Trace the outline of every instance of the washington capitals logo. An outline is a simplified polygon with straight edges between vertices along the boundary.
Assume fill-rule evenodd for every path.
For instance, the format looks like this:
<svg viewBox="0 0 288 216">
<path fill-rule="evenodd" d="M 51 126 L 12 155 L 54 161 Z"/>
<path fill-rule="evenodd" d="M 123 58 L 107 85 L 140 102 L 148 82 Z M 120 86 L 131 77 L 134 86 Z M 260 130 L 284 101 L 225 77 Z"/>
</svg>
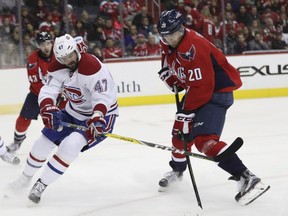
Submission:
<svg viewBox="0 0 288 216">
<path fill-rule="evenodd" d="M 188 51 L 184 53 L 182 53 L 178 52 L 178 53 L 181 58 L 182 59 L 189 62 L 192 58 L 193 61 L 196 53 L 196 50 L 194 46 L 195 45 L 192 45 L 189 50 L 190 51 Z"/>
</svg>

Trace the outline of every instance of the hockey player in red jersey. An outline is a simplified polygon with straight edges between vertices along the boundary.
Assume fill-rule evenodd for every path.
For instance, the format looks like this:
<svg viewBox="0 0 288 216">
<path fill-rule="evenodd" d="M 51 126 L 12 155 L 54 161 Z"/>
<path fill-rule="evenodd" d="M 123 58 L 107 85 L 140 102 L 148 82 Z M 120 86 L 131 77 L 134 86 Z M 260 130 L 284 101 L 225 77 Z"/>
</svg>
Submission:
<svg viewBox="0 0 288 216">
<path fill-rule="evenodd" d="M 28 157 L 23 171 L 19 179 L 12 183 L 11 187 L 15 189 L 29 186 L 32 178 L 38 169 L 43 166 L 43 172 L 32 188 L 28 198 L 35 203 L 40 203 L 41 196 L 46 187 L 58 179 L 67 170 L 69 166 L 78 156 L 82 152 L 89 149 L 107 138 L 102 134 L 112 132 L 116 118 L 118 115 L 118 105 L 116 96 L 117 88 L 107 67 L 97 59 L 94 55 L 86 53 L 80 53 L 74 40 L 71 35 L 67 34 L 55 39 L 53 50 L 56 58 L 48 67 L 47 81 L 40 91 L 38 100 L 40 107 L 40 114 L 45 126 L 40 136 L 34 143 Z M 56 105 L 57 96 L 63 88 L 68 100 L 64 109 L 60 110 Z M 80 131 L 66 127 L 62 127 L 61 122 L 67 122 L 87 127 L 86 132 Z M 48 157 L 55 148 L 57 148 L 49 159 Z M 45 163 L 46 159 L 49 162 Z"/>
<path fill-rule="evenodd" d="M 54 58 L 52 48 L 53 50 L 53 41 L 51 35 L 46 32 L 39 32 L 36 36 L 36 42 L 38 49 L 33 52 L 28 58 L 28 61 L 26 66 L 28 79 L 30 84 L 29 88 L 29 92 L 27 95 L 21 110 L 20 114 L 17 119 L 14 132 L 14 141 L 11 145 L 7 146 L 7 152 L 14 152 L 18 150 L 25 139 L 27 131 L 30 125 L 32 120 L 37 120 L 39 113 L 39 106 L 37 101 L 38 99 L 39 92 L 44 83 L 46 79 L 47 71 L 48 66 L 53 58 Z"/>
<path fill-rule="evenodd" d="M 11 164 L 16 165 L 20 163 L 20 159 L 17 157 L 7 152 L 6 147 L 4 144 L 3 138 L 2 140 L 0 136 L 0 158 L 4 161 Z"/>
<path fill-rule="evenodd" d="M 221 51 L 195 31 L 188 29 L 183 26 L 183 18 L 182 14 L 175 10 L 163 11 L 160 16 L 157 27 L 161 38 L 162 52 L 162 68 L 159 72 L 160 79 L 174 92 L 174 85 L 180 91 L 184 90 L 185 94 L 180 103 L 175 119 L 172 132 L 172 146 L 178 149 L 183 149 L 183 142 L 179 133 L 183 135 L 189 151 L 191 151 L 191 146 L 195 143 L 197 150 L 210 157 L 216 156 L 225 150 L 228 145 L 220 139 L 224 125 L 227 110 L 233 103 L 233 91 L 241 87 L 242 84 L 239 73 L 227 60 Z M 247 205 L 263 194 L 270 187 L 262 182 L 260 178 L 248 170 L 235 153 L 232 156 L 218 163 L 219 167 L 231 175 L 230 179 L 234 180 L 238 182 L 239 190 L 235 198 L 240 204 Z M 182 179 L 183 173 L 186 169 L 187 164 L 185 156 L 177 153 L 172 153 L 172 158 L 169 164 L 172 168 L 171 172 L 166 173 L 159 183 L 159 191 L 165 191 L 172 183 Z"/>
</svg>

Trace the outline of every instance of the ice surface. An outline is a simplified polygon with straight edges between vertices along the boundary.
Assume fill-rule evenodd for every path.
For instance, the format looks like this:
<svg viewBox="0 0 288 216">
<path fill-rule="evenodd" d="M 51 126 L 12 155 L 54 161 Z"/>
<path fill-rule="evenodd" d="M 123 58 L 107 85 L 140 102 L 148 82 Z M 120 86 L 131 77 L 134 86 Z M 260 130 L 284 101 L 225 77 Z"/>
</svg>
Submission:
<svg viewBox="0 0 288 216">
<path fill-rule="evenodd" d="M 47 188 L 39 205 L 33 208 L 29 207 L 27 197 L 30 187 L 26 190 L 13 193 L 7 189 L 7 184 L 19 176 L 23 169 L 25 161 L 33 142 L 38 137 L 43 124 L 40 119 L 31 123 L 25 142 L 17 154 L 21 158 L 20 166 L 12 166 L 0 160 L 0 216 L 9 216 L 98 216 L 184 216 L 197 215 L 197 204 L 188 171 L 185 173 L 183 181 L 176 187 L 166 192 L 158 193 L 158 182 L 165 172 L 170 171 L 168 164 L 170 157 L 170 152 L 109 138 L 91 150 L 82 154 L 69 168 L 65 174 Z M 195 158 L 191 158 L 193 169 L 204 210 L 200 215 L 219 216 L 287 216 L 288 212 L 286 194 L 288 190 L 288 158 L 287 154 L 288 146 L 288 133 L 287 129 L 288 111 L 288 98 L 279 98 L 244 100 L 237 100 L 228 112 L 222 139 L 228 143 L 233 141 L 238 135 L 244 139 L 244 145 L 237 153 L 250 170 L 262 178 L 264 182 L 271 185 L 271 189 L 251 205 L 243 207 L 238 205 L 234 200 L 236 192 L 236 182 L 226 180 L 230 176 L 220 169 L 212 162 Z M 132 107 L 120 107 L 120 116 L 116 123 L 114 133 L 121 135 L 170 146 L 170 133 L 176 108 L 175 104 L 165 105 L 144 106 Z M 7 145 L 12 141 L 15 122 L 17 115 L 1 115 L 0 120 L 0 134 Z M 37 177 L 41 171 L 33 179 L 33 184 Z"/>
</svg>

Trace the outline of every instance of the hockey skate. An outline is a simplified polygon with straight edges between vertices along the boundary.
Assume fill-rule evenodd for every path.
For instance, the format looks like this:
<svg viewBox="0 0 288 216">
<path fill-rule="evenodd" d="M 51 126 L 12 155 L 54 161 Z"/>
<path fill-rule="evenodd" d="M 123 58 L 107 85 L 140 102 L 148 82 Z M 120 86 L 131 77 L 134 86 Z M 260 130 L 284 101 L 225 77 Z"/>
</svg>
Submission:
<svg viewBox="0 0 288 216">
<path fill-rule="evenodd" d="M 251 203 L 265 193 L 270 187 L 270 186 L 263 183 L 260 178 L 259 178 L 252 173 L 248 170 L 245 170 L 240 177 L 240 179 L 238 179 L 238 193 L 235 197 L 235 200 L 241 205 L 247 205 Z M 237 180 L 237 179 L 234 178 L 234 180 Z"/>
<path fill-rule="evenodd" d="M 166 191 L 168 187 L 172 186 L 170 185 L 176 183 L 177 181 L 181 181 L 183 178 L 183 172 L 171 171 L 169 172 L 168 172 L 164 174 L 164 178 L 162 178 L 159 182 L 159 187 L 158 191 L 161 192 Z"/>
<path fill-rule="evenodd" d="M 46 185 L 40 181 L 42 180 L 40 179 L 39 178 L 32 188 L 28 197 L 34 204 L 38 204 L 40 202 L 42 193 L 43 193 L 47 186 L 48 185 Z"/>
<path fill-rule="evenodd" d="M 20 142 L 15 142 L 13 143 L 8 146 L 6 146 L 7 152 L 12 153 L 16 152 L 16 151 L 20 148 L 21 144 Z"/>
<path fill-rule="evenodd" d="M 30 184 L 32 179 L 32 176 L 28 176 L 23 173 L 22 173 L 20 177 L 15 181 L 9 184 L 9 186 L 12 190 L 16 191 L 27 188 Z"/>
<path fill-rule="evenodd" d="M 2 155 L 0 157 L 3 161 L 7 162 L 13 165 L 18 165 L 20 163 L 20 159 L 17 157 L 7 152 Z"/>
</svg>

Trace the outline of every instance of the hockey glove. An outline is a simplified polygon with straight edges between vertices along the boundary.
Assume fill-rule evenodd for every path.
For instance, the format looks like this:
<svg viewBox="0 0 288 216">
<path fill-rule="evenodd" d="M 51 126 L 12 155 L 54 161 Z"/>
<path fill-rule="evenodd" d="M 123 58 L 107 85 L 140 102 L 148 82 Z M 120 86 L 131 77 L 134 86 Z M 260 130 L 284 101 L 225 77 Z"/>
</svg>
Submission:
<svg viewBox="0 0 288 216">
<path fill-rule="evenodd" d="M 94 142 L 95 141 L 97 136 L 102 135 L 106 125 L 106 122 L 104 118 L 102 113 L 100 112 L 95 112 L 91 118 L 87 120 L 87 126 L 88 126 L 86 131 L 86 135 L 88 139 L 88 145 Z"/>
<path fill-rule="evenodd" d="M 172 135 L 179 138 L 180 132 L 181 132 L 185 135 L 190 133 L 192 129 L 192 120 L 195 115 L 194 113 L 188 112 L 177 112 L 175 118 L 174 124 L 173 126 Z"/>
<path fill-rule="evenodd" d="M 60 111 L 58 107 L 50 104 L 48 104 L 41 108 L 40 113 L 43 122 L 46 128 L 52 129 L 55 130 L 61 130 L 62 128 L 61 124 L 60 126 L 61 120 L 61 116 Z"/>
<path fill-rule="evenodd" d="M 174 92 L 174 87 L 175 85 L 178 89 L 178 91 L 182 91 L 184 88 L 184 84 L 178 79 L 176 75 L 173 74 L 171 70 L 167 67 L 163 67 L 158 73 L 160 78 L 166 85 L 170 90 Z"/>
<path fill-rule="evenodd" d="M 86 45 L 82 36 L 78 36 L 74 38 L 75 42 L 76 42 L 78 51 L 81 53 L 87 52 L 88 46 Z"/>
</svg>

